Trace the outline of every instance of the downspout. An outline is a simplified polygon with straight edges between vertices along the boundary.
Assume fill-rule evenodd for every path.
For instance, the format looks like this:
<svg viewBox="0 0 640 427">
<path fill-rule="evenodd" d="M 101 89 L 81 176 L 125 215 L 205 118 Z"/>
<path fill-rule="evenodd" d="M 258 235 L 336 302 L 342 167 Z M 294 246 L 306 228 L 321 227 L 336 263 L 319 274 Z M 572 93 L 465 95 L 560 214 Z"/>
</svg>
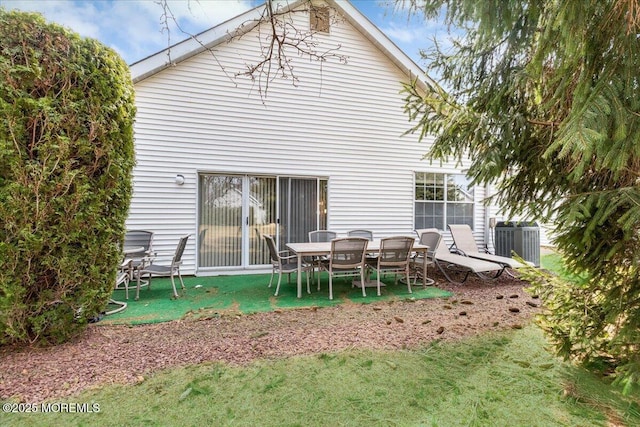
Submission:
<svg viewBox="0 0 640 427">
<path fill-rule="evenodd" d="M 495 253 L 495 248 L 493 248 L 493 242 L 491 234 L 492 231 L 490 226 L 491 208 L 490 204 L 485 203 L 487 199 L 491 196 L 491 185 L 487 183 L 485 186 L 485 201 L 482 202 L 485 206 L 484 211 L 484 241 L 488 249 L 491 253 Z"/>
</svg>

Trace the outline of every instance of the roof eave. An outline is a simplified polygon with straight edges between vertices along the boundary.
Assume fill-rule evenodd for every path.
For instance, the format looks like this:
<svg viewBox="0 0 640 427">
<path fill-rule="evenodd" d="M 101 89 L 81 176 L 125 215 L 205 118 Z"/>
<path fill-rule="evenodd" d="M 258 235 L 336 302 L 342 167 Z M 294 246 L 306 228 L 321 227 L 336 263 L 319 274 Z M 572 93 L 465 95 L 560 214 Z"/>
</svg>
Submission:
<svg viewBox="0 0 640 427">
<path fill-rule="evenodd" d="M 143 59 L 130 65 L 131 74 L 134 84 L 185 60 L 253 29 L 255 24 L 262 18 L 264 11 L 264 5 L 260 5 L 238 16 Z M 379 49 L 412 80 L 417 80 L 418 85 L 423 89 L 433 82 L 422 69 L 357 9 L 348 0 L 324 0 L 337 10 L 359 31 Z M 293 9 L 304 3 L 306 0 L 295 0 L 287 5 L 286 9 Z"/>
<path fill-rule="evenodd" d="M 427 84 L 435 84 L 422 68 L 415 63 L 409 56 L 392 41 L 373 23 L 347 0 L 325 0 L 345 16 L 351 24 L 379 49 L 399 68 L 412 80 L 416 80 L 419 87 L 426 90 Z"/>
<path fill-rule="evenodd" d="M 189 38 L 184 40 L 130 65 L 130 69 L 133 82 L 136 83 L 149 77 L 164 69 L 175 65 L 185 60 L 231 39 L 251 31 L 262 18 L 264 11 L 264 5 L 260 5 L 248 11 Z M 305 0 L 296 0 L 287 5 L 287 9 L 298 7 Z"/>
</svg>

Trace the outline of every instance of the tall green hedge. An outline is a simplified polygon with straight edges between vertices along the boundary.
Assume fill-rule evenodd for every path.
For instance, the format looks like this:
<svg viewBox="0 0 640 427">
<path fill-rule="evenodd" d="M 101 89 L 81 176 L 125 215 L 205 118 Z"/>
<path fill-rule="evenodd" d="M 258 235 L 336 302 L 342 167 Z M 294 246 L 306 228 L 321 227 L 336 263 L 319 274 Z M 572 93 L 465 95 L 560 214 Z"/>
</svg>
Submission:
<svg viewBox="0 0 640 427">
<path fill-rule="evenodd" d="M 0 9 L 0 344 L 17 343 L 58 343 L 67 340 L 83 330 L 89 320 L 104 309 L 110 295 L 121 255 L 121 246 L 131 193 L 131 173 L 135 161 L 133 144 L 134 90 L 127 65 L 115 52 L 95 40 L 83 38 L 57 25 L 47 23 L 40 15 Z"/>
</svg>

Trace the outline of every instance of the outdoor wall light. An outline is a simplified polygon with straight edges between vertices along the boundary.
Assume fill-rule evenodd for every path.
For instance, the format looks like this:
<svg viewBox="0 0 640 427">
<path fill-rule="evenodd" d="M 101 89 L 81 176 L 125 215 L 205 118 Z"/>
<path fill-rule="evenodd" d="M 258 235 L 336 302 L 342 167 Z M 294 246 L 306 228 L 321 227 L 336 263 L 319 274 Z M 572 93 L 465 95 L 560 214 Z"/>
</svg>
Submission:
<svg viewBox="0 0 640 427">
<path fill-rule="evenodd" d="M 177 174 L 175 178 L 175 183 L 178 185 L 183 185 L 185 181 L 185 177 L 181 174 Z"/>
</svg>

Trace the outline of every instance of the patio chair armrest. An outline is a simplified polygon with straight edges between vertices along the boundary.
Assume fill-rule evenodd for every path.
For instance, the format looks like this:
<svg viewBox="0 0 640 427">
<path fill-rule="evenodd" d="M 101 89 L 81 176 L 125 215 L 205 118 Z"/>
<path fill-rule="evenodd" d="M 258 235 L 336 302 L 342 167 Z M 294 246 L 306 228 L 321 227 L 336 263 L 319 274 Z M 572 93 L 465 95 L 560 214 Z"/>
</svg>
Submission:
<svg viewBox="0 0 640 427">
<path fill-rule="evenodd" d="M 289 256 L 289 250 L 280 250 L 282 251 L 278 251 L 278 253 L 281 257 L 285 257 Z"/>
<path fill-rule="evenodd" d="M 298 256 L 296 255 L 287 255 L 285 256 L 281 256 L 281 259 L 286 260 L 290 260 L 297 259 Z M 279 253 L 286 252 L 287 254 L 290 252 L 288 251 L 282 251 Z"/>
<path fill-rule="evenodd" d="M 152 255 L 146 255 L 142 258 L 139 260 L 141 269 L 146 267 L 147 266 L 152 264 L 156 257 L 154 252 L 154 254 Z"/>
<path fill-rule="evenodd" d="M 161 254 L 154 252 L 154 256 L 151 258 L 146 258 L 144 259 L 150 261 L 144 265 L 147 266 L 152 264 L 156 261 L 163 263 L 171 262 L 173 258 L 174 254 L 175 253 L 169 253 L 169 252 Z"/>
</svg>

